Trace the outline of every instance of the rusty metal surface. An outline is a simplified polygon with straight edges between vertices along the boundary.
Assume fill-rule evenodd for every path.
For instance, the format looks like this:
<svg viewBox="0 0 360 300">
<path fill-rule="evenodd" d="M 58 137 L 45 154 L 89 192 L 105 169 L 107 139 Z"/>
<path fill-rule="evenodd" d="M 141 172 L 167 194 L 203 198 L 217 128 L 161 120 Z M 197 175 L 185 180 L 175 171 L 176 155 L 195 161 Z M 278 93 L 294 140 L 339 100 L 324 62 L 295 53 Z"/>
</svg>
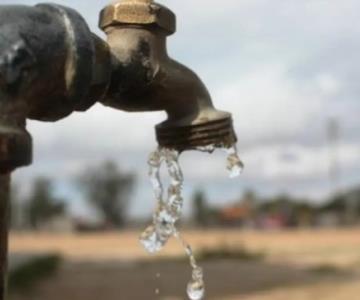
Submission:
<svg viewBox="0 0 360 300">
<path fill-rule="evenodd" d="M 85 111 L 92 105 L 98 101 L 101 101 L 105 96 L 108 90 L 110 82 L 112 69 L 111 66 L 111 59 L 110 50 L 106 42 L 94 34 L 93 35 L 93 41 L 95 53 L 95 59 L 93 65 L 92 80 L 89 92 L 86 98 L 88 100 L 82 103 L 78 103 L 74 108 L 78 111 Z"/>
<path fill-rule="evenodd" d="M 0 174 L 0 300 L 6 300 L 7 275 L 7 270 L 8 248 L 8 237 L 9 215 L 9 201 L 10 179 L 10 174 Z"/>
<path fill-rule="evenodd" d="M 31 138 L 25 128 L 27 118 L 45 121 L 56 121 L 67 116 L 76 110 L 85 111 L 97 101 L 104 96 L 107 90 L 111 74 L 111 64 L 109 50 L 105 42 L 91 33 L 84 19 L 74 10 L 57 5 L 42 4 L 34 7 L 13 5 L 0 6 L 0 171 L 11 171 L 15 168 L 31 164 L 32 148 Z"/>
<path fill-rule="evenodd" d="M 44 4 L 33 7 L 12 5 L 0 6 L 0 91 L 10 98 L 24 103 L 26 117 L 43 121 L 56 121 L 69 115 L 76 110 L 85 110 L 92 106 L 97 100 L 97 95 L 105 93 L 108 83 L 109 75 L 102 77 L 95 73 L 97 69 L 98 60 L 97 55 L 101 56 L 103 68 L 109 68 L 109 58 L 106 59 L 106 51 L 96 46 L 99 41 L 90 31 L 84 19 L 75 10 L 52 4 Z"/>
<path fill-rule="evenodd" d="M 176 16 L 170 9 L 151 0 L 124 0 L 112 4 L 103 9 L 100 15 L 100 20 L 99 24 L 100 28 L 104 30 L 108 27 L 122 24 L 127 25 L 131 24 L 136 25 L 155 25 L 164 30 L 168 35 L 173 34 L 176 30 Z"/>
<path fill-rule="evenodd" d="M 92 41 L 92 35 L 86 23 L 80 15 L 73 10 L 57 5 L 42 4 L 29 9 L 29 14 L 37 13 L 38 14 L 34 19 L 33 29 L 35 33 L 28 43 L 29 47 L 33 52 L 38 62 L 35 68 L 37 75 L 31 88 L 32 94 L 32 98 L 27 101 L 31 104 L 27 115 L 29 118 L 44 121 L 55 121 L 64 118 L 72 113 L 77 105 L 90 107 L 94 102 L 87 103 L 87 97 L 92 78 L 92 67 L 94 59 L 94 47 Z M 47 19 L 49 23 L 45 24 L 40 22 L 41 18 Z M 25 32 L 22 36 L 29 36 L 29 33 Z"/>
</svg>

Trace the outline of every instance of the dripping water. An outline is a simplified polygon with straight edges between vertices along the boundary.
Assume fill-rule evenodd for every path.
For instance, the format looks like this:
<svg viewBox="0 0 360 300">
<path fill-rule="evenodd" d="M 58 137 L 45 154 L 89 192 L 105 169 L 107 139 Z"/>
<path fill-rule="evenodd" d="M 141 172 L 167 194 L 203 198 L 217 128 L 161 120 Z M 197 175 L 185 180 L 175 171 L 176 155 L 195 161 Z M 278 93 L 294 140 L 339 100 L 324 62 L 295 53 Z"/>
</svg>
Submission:
<svg viewBox="0 0 360 300">
<path fill-rule="evenodd" d="M 183 203 L 182 190 L 184 179 L 182 171 L 179 162 L 180 153 L 175 150 L 164 148 L 159 148 L 150 154 L 148 162 L 149 168 L 149 175 L 153 190 L 154 196 L 157 201 L 157 208 L 153 215 L 153 223 L 140 235 L 140 241 L 149 253 L 154 254 L 162 250 L 171 237 L 177 238 L 180 242 L 189 258 L 192 271 L 192 277 L 187 287 L 187 294 L 191 300 L 199 300 L 204 299 L 205 291 L 205 287 L 202 268 L 198 266 L 191 246 L 185 241 L 176 227 L 176 223 L 181 218 Z M 229 172 L 229 176 L 232 178 L 239 176 L 243 170 L 244 166 L 237 153 L 236 145 L 224 149 L 227 154 L 227 168 Z M 164 189 L 160 176 L 160 172 L 162 164 L 165 164 L 170 178 L 170 182 L 165 200 Z M 197 148 L 199 151 L 211 153 L 215 151 L 216 146 L 211 145 Z"/>
</svg>

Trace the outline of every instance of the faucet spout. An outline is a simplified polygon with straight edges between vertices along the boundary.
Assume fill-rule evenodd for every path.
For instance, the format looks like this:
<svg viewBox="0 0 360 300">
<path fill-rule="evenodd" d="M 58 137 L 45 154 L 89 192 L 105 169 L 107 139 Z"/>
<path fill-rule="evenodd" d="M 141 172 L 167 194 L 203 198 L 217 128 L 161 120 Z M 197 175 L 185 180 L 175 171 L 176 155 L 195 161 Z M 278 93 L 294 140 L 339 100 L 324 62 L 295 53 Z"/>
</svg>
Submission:
<svg viewBox="0 0 360 300">
<path fill-rule="evenodd" d="M 109 6 L 102 11 L 100 25 L 107 35 L 113 62 L 112 78 L 107 95 L 103 100 L 103 104 L 127 111 L 137 112 L 148 111 L 166 111 L 168 116 L 167 120 L 156 126 L 156 135 L 160 146 L 176 149 L 180 151 L 188 150 L 210 145 L 221 147 L 233 145 L 237 140 L 233 128 L 231 114 L 216 110 L 213 105 L 209 92 L 199 77 L 190 69 L 169 57 L 167 52 L 166 43 L 167 37 L 176 31 L 176 18 L 173 12 L 163 6 L 152 1 L 140 0 L 124 0 Z"/>
<path fill-rule="evenodd" d="M 167 99 L 164 108 L 168 115 L 168 119 L 162 123 L 156 126 L 156 133 L 158 142 L 162 146 L 179 150 L 188 150 L 210 145 L 218 147 L 224 147 L 232 145 L 236 142 L 236 137 L 233 128 L 231 114 L 226 112 L 215 109 L 210 95 L 206 87 L 198 76 L 190 69 L 174 60 L 170 59 L 167 64 L 166 71 L 168 82 L 166 86 L 166 91 L 162 96 Z"/>
</svg>

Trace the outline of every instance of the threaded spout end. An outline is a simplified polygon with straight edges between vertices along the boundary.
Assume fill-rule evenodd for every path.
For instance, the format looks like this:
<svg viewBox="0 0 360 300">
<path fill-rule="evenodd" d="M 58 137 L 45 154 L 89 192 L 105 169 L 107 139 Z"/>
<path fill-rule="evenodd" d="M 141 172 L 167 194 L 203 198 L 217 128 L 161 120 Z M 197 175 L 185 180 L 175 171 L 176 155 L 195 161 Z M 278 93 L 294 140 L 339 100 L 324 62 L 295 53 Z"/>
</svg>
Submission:
<svg viewBox="0 0 360 300">
<path fill-rule="evenodd" d="M 218 147 L 229 147 L 237 142 L 237 138 L 233 126 L 233 122 L 231 117 L 196 125 L 192 125 L 180 127 L 171 127 L 159 125 L 156 128 L 156 134 L 159 146 L 177 150 L 181 152 L 188 150 L 192 150 L 211 145 Z"/>
</svg>

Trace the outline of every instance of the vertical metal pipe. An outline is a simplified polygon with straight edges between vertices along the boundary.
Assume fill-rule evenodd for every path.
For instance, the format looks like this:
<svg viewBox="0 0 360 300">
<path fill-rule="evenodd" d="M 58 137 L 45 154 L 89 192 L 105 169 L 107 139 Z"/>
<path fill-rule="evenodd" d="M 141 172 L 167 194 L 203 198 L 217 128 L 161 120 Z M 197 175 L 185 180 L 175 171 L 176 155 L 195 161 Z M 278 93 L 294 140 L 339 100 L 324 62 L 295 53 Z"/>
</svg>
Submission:
<svg viewBox="0 0 360 300">
<path fill-rule="evenodd" d="M 6 300 L 7 284 L 7 275 L 8 253 L 8 234 L 9 228 L 10 194 L 10 174 L 0 174 L 0 300 Z"/>
</svg>

